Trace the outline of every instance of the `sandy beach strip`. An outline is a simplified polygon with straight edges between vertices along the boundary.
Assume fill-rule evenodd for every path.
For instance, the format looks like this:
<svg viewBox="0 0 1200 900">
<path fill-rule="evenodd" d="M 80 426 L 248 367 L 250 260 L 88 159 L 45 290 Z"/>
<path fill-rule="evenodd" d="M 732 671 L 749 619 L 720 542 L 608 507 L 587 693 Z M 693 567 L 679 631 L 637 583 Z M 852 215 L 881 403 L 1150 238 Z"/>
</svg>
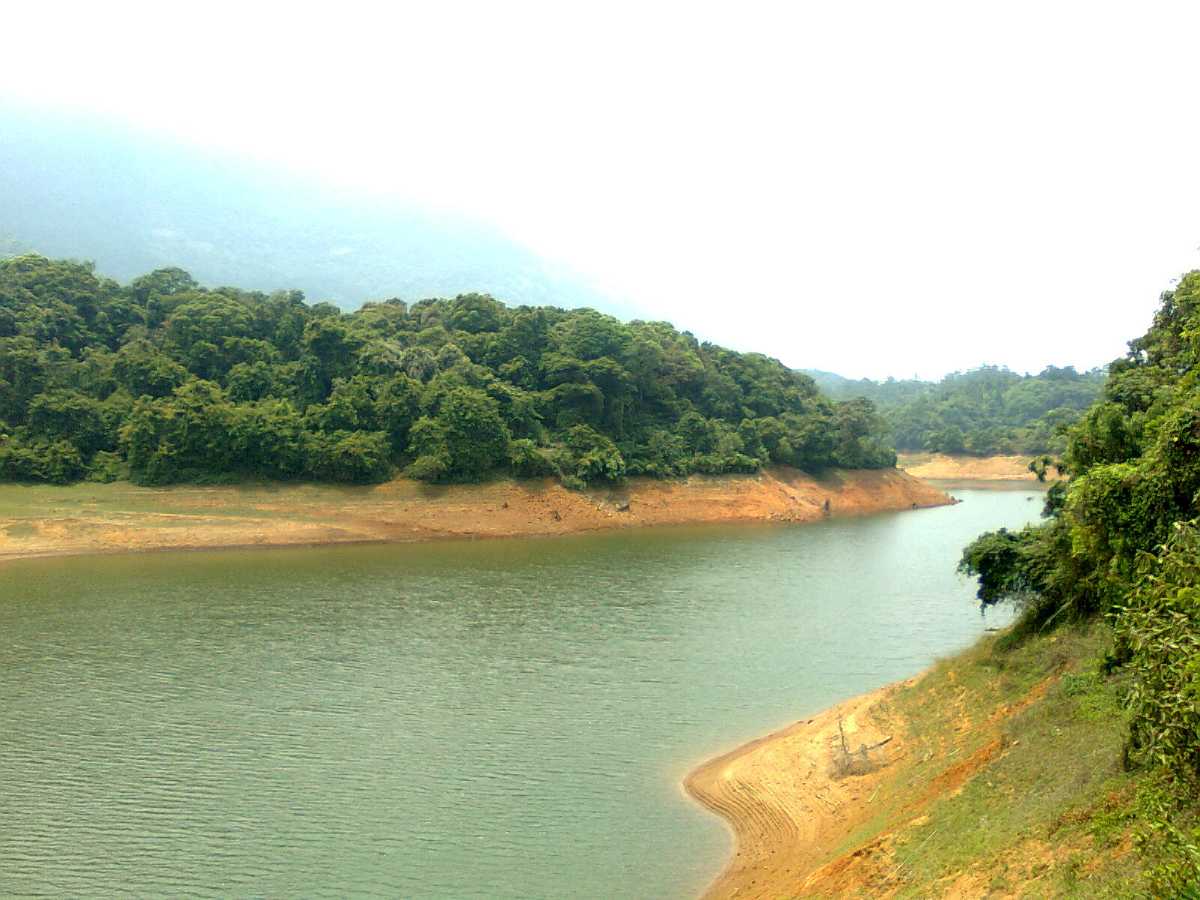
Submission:
<svg viewBox="0 0 1200 900">
<path fill-rule="evenodd" d="M 0 560 L 47 556 L 181 549 L 296 546 L 347 543 L 427 541 L 436 539 L 545 536 L 630 527 L 757 522 L 807 522 L 827 518 L 942 505 L 952 501 L 943 491 L 899 470 L 838 470 L 816 476 L 778 466 L 754 475 L 701 476 L 667 481 L 639 478 L 611 488 L 571 492 L 556 482 L 500 480 L 482 485 L 428 485 L 400 478 L 377 486 L 279 485 L 140 487 L 128 484 L 0 485 Z"/>
</svg>

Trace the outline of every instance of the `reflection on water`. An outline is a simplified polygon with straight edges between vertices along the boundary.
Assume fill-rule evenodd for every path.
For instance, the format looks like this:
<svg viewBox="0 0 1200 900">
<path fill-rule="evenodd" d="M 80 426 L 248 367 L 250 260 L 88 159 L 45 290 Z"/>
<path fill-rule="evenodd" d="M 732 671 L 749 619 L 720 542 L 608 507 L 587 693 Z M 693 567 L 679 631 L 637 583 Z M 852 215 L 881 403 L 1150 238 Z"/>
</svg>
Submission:
<svg viewBox="0 0 1200 900">
<path fill-rule="evenodd" d="M 1038 492 L 961 491 L 961 506 L 794 527 L 663 529 L 553 539 L 42 560 L 0 566 L 0 892 L 449 897 L 682 896 L 700 889 L 722 865 L 729 839 L 721 823 L 683 798 L 678 781 L 700 759 L 850 695 L 905 676 L 971 641 L 984 627 L 968 582 L 953 571 L 963 543 L 985 528 L 1022 525 L 1041 509 Z"/>
</svg>

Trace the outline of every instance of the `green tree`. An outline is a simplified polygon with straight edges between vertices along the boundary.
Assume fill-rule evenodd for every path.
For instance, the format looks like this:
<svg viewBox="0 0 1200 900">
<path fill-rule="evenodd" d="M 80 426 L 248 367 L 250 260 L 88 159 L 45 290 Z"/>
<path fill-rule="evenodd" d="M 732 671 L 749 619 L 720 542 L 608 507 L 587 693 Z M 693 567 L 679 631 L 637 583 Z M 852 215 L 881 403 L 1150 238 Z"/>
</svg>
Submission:
<svg viewBox="0 0 1200 900">
<path fill-rule="evenodd" d="M 436 416 L 419 420 L 412 429 L 416 460 L 410 472 L 416 477 L 470 481 L 478 480 L 506 462 L 510 435 L 500 415 L 497 402 L 482 391 L 465 387 L 450 389 L 441 399 Z"/>
<path fill-rule="evenodd" d="M 111 428 L 103 405 L 100 401 L 72 390 L 58 390 L 35 396 L 29 404 L 29 425 L 32 430 L 55 441 L 64 441 L 72 444 L 85 459 L 102 449 L 112 449 L 116 443 L 116 432 Z"/>
<path fill-rule="evenodd" d="M 119 384 L 133 396 L 166 397 L 188 379 L 188 371 L 147 341 L 143 340 L 125 345 L 117 354 L 113 364 L 113 374 Z"/>
</svg>

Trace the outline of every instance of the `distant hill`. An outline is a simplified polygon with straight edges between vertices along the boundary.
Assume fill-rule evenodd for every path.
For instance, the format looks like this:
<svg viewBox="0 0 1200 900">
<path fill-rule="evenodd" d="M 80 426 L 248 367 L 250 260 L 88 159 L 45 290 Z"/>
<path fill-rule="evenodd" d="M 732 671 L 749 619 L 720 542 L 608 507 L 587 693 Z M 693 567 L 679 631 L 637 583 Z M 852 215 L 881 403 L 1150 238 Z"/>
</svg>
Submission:
<svg viewBox="0 0 1200 900">
<path fill-rule="evenodd" d="M 816 369 L 801 369 L 800 371 L 812 378 L 822 392 L 831 398 L 844 399 L 852 399 L 858 397 L 867 397 L 880 408 L 895 406 L 902 400 L 910 399 L 930 390 L 937 382 L 909 379 L 900 380 L 889 378 L 883 381 L 875 381 L 868 379 L 851 379 L 835 373 Z"/>
<path fill-rule="evenodd" d="M 349 310 L 367 300 L 395 297 L 410 300 L 482 290 L 516 304 L 588 305 L 627 316 L 631 311 L 492 229 L 464 220 L 407 209 L 368 196 L 325 189 L 303 179 L 200 152 L 118 127 L 0 106 L 0 257 L 33 250 L 49 256 L 93 260 L 99 272 L 123 281 L 160 267 L 181 266 L 206 285 L 232 284 L 264 291 L 299 288 L 312 300 L 330 300 Z"/>
<path fill-rule="evenodd" d="M 1004 453 L 1033 454 L 1060 452 L 1065 446 L 1064 428 L 1077 420 L 1098 397 L 1107 374 L 1101 369 L 1079 374 L 1073 367 L 1049 367 L 1037 375 L 1020 375 L 1002 367 L 984 366 L 966 372 L 954 373 L 937 382 L 912 379 L 854 380 L 826 371 L 803 370 L 826 396 L 841 402 L 863 397 L 871 401 L 889 426 L 891 439 L 898 450 L 923 450 L 984 455 Z"/>
</svg>

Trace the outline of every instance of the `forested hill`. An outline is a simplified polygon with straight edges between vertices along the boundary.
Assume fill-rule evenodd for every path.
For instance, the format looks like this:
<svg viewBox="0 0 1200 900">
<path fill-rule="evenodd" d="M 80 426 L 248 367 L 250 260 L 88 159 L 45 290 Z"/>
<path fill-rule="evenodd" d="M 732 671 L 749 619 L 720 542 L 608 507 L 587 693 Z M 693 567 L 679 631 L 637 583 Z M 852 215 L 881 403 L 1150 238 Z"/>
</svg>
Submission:
<svg viewBox="0 0 1200 900">
<path fill-rule="evenodd" d="M 1037 375 L 1020 375 L 1002 367 L 988 366 L 946 376 L 939 382 L 889 379 L 885 381 L 851 380 L 829 372 L 806 370 L 825 394 L 840 401 L 863 396 L 872 401 L 888 424 L 890 438 L 898 449 L 986 455 L 1059 453 L 1066 447 L 1064 432 L 1099 395 L 1106 377 L 1102 369 L 1079 374 L 1073 367 L 1049 367 Z"/>
<path fill-rule="evenodd" d="M 26 255 L 0 260 L 0 478 L 11 480 L 133 479 L 149 483 L 253 477 L 373 482 L 399 471 L 429 481 L 477 480 L 501 471 L 521 476 L 557 475 L 572 486 L 637 474 L 656 476 L 753 471 L 772 461 L 812 471 L 828 467 L 889 467 L 896 461 L 880 419 L 868 401 L 833 402 L 821 396 L 811 379 L 759 354 L 730 352 L 659 322 L 622 322 L 593 310 L 506 306 L 482 293 L 408 303 L 397 300 L 369 303 L 349 315 L 328 303 L 307 304 L 301 293 L 206 289 L 181 269 L 160 269 L 124 285 L 97 276 L 90 264 Z"/>
</svg>

